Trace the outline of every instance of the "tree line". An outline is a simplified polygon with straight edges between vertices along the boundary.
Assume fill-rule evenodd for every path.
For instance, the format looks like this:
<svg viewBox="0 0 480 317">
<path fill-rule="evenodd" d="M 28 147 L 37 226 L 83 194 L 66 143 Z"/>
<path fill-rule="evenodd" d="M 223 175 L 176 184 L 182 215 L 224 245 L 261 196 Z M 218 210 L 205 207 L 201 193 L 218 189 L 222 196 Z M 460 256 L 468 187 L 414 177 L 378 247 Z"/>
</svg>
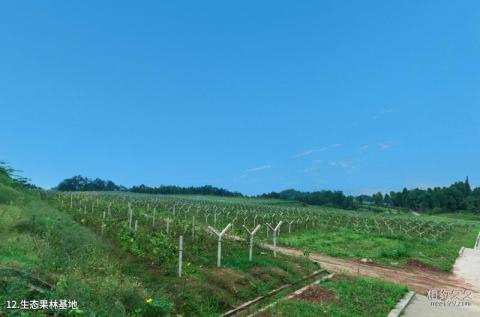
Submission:
<svg viewBox="0 0 480 317">
<path fill-rule="evenodd" d="M 387 194 L 377 193 L 370 196 L 364 195 L 357 197 L 359 204 L 370 204 L 378 206 L 384 206 L 402 208 L 423 212 L 454 212 L 459 210 L 480 212 L 480 187 L 473 189 L 470 187 L 468 176 L 465 181 L 456 182 L 447 187 L 437 187 L 425 189 L 415 189 L 409 190 L 405 188 L 399 192 L 391 192 Z"/>
<path fill-rule="evenodd" d="M 257 198 L 270 198 L 277 199 L 298 201 L 306 204 L 313 205 L 325 205 L 345 209 L 356 209 L 356 204 L 354 196 L 347 196 L 341 191 L 333 191 L 327 190 L 312 192 L 303 192 L 292 189 L 288 189 L 280 192 L 273 192 L 266 194 L 258 195 Z"/>
<path fill-rule="evenodd" d="M 208 185 L 197 187 L 183 187 L 171 185 L 162 185 L 158 187 L 150 187 L 145 185 L 133 186 L 130 188 L 116 184 L 112 181 L 108 180 L 103 180 L 99 178 L 92 179 L 78 175 L 71 178 L 66 179 L 62 181 L 53 189 L 60 191 L 125 191 L 137 193 L 156 194 L 180 194 L 203 195 L 212 195 L 234 197 L 239 197 L 243 196 L 241 193 L 228 191 L 228 190 Z"/>
<path fill-rule="evenodd" d="M 258 195 L 255 197 L 297 201 L 310 205 L 330 206 L 350 210 L 378 207 L 385 207 L 405 209 L 421 212 L 442 212 L 469 211 L 480 212 L 480 188 L 471 189 L 468 178 L 464 181 L 459 181 L 447 187 L 437 187 L 425 189 L 404 189 L 398 192 L 393 191 L 385 194 L 379 193 L 358 196 L 346 195 L 341 191 L 335 191 L 327 190 L 311 192 L 303 192 L 292 189 Z M 129 188 L 116 184 L 109 180 L 103 180 L 98 178 L 92 179 L 80 176 L 75 176 L 61 182 L 53 190 L 66 191 L 127 191 L 136 193 L 157 194 L 211 195 L 231 197 L 245 197 L 240 193 L 208 185 L 196 187 L 183 187 L 171 185 L 162 185 L 158 187 L 152 187 L 144 185 L 133 186 Z"/>
<path fill-rule="evenodd" d="M 202 195 L 211 195 L 233 197 L 243 197 L 242 193 L 236 192 L 232 192 L 225 189 L 212 186 L 208 185 L 197 187 L 189 186 L 191 187 L 183 187 L 172 185 L 162 185 L 158 187 L 151 187 L 147 186 L 143 185 L 137 186 L 133 186 L 129 191 L 137 193 L 160 194 L 179 194 Z"/>
<path fill-rule="evenodd" d="M 379 192 L 371 195 L 347 196 L 341 191 L 330 191 L 302 192 L 291 189 L 279 192 L 274 192 L 257 196 L 261 198 L 273 198 L 287 200 L 293 200 L 312 205 L 323 205 L 346 209 L 363 209 L 371 206 L 396 208 L 412 210 L 420 212 L 429 212 L 434 213 L 464 211 L 480 212 L 480 187 L 472 189 L 467 176 L 465 181 L 459 181 L 447 187 L 437 187 L 425 189 L 409 189 L 405 188 L 398 192 L 392 191 L 386 195 Z"/>
</svg>

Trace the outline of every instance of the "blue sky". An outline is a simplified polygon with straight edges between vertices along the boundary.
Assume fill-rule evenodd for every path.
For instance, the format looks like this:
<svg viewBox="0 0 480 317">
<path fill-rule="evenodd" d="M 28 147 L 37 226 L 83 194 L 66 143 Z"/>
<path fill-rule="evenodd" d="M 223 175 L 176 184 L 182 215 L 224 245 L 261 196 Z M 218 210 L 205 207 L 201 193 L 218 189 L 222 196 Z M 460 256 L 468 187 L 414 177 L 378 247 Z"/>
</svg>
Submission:
<svg viewBox="0 0 480 317">
<path fill-rule="evenodd" d="M 339 189 L 355 194 L 415 187 L 446 185 L 469 175 L 473 185 L 480 185 L 479 155 L 480 115 L 480 1 L 244 1 L 159 1 L 121 2 L 10 1 L 0 3 L 0 157 L 19 169 L 35 183 L 45 187 L 55 186 L 61 179 L 78 174 L 109 179 L 128 186 L 135 184 L 215 185 L 250 194 L 293 188 L 304 190 Z"/>
</svg>

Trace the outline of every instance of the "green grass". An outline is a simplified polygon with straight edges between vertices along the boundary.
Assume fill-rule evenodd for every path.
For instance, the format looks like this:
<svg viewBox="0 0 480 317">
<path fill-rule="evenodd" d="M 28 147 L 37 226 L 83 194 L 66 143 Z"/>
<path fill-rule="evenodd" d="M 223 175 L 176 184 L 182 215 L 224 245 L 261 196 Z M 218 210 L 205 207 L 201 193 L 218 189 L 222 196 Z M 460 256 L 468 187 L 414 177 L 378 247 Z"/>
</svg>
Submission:
<svg viewBox="0 0 480 317">
<path fill-rule="evenodd" d="M 75 299 L 86 316 L 156 316 L 180 314 L 186 316 L 215 316 L 244 302 L 286 283 L 290 283 L 317 269 L 317 265 L 305 259 L 299 259 L 282 256 L 272 259 L 271 252 L 255 248 L 254 261 L 249 263 L 246 244 L 225 240 L 223 246 L 223 269 L 215 268 L 216 248 L 208 248 L 201 257 L 189 258 L 188 239 L 184 260 L 184 278 L 178 278 L 174 267 L 153 266 L 148 260 L 121 249 L 119 242 L 100 238 L 98 234 L 73 220 L 71 215 L 57 210 L 43 201 L 32 199 L 28 204 L 0 205 L 0 268 L 4 269 L 0 275 L 0 315 L 5 312 L 4 302 L 8 300 L 35 299 Z M 40 284 L 40 280 L 54 285 L 51 289 Z M 153 304 L 146 304 L 146 298 L 154 298 Z M 19 311 L 9 311 L 8 315 L 16 315 Z"/>
<path fill-rule="evenodd" d="M 70 195 L 46 201 L 38 199 L 46 193 L 29 192 L 3 184 L 4 204 L 0 204 L 0 270 L 0 301 L 26 299 L 76 299 L 85 316 L 216 316 L 242 303 L 287 283 L 291 283 L 318 269 L 318 265 L 303 258 L 294 258 L 282 255 L 273 258 L 271 252 L 254 246 L 254 261 L 248 261 L 247 243 L 223 239 L 222 268 L 216 268 L 216 238 L 199 226 L 196 235 L 196 243 L 192 243 L 189 227 L 190 216 L 196 214 L 195 208 L 184 218 L 179 204 L 191 204 L 229 206 L 234 213 L 240 205 L 266 213 L 288 206 L 288 202 L 257 199 L 189 196 L 166 197 L 170 204 L 157 209 L 158 224 L 154 227 L 149 217 L 152 212 L 150 195 L 125 195 L 134 201 L 135 218 L 140 226 L 135 234 L 126 224 L 126 200 L 120 195 L 94 193 L 76 198 L 75 208 L 68 208 Z M 279 242 L 300 248 L 340 257 L 369 258 L 384 264 L 401 266 L 409 259 L 414 258 L 447 270 L 454 261 L 460 245 L 473 246 L 477 232 L 449 236 L 445 243 L 436 245 L 418 240 L 393 239 L 375 235 L 358 233 L 342 228 L 323 227 L 304 231 L 303 226 L 290 236 L 283 230 Z M 373 282 L 370 290 L 366 280 L 359 279 L 355 284 L 362 284 L 361 288 L 343 284 L 341 280 L 335 282 L 336 291 L 353 303 L 351 308 L 342 303 L 344 311 L 327 308 L 339 315 L 370 303 L 372 294 L 381 287 Z M 179 232 L 184 233 L 184 277 L 176 277 L 177 254 L 176 245 Z M 319 313 L 318 308 L 307 303 L 293 303 L 296 316 Z M 107 196 L 114 199 L 112 218 L 106 220 L 104 235 L 100 236 L 103 212 L 108 206 Z M 379 299 L 379 311 L 390 305 L 394 298 L 393 291 L 385 283 L 384 296 Z M 176 203 L 178 213 L 176 222 L 170 227 L 176 234 L 165 235 L 165 217 L 170 217 Z M 349 215 L 355 213 L 326 208 L 295 208 L 295 212 L 307 211 L 311 213 L 321 210 Z M 222 227 L 231 219 L 219 217 L 217 227 Z M 244 235 L 239 221 L 235 226 L 236 233 Z M 256 238 L 258 242 L 265 233 L 265 225 Z M 369 290 L 365 296 L 354 292 L 361 289 Z M 467 220 L 449 219 L 453 222 L 471 223 Z M 201 212 L 197 218 L 197 226 L 204 218 Z M 152 303 L 146 303 L 146 298 L 152 298 Z M 0 305 L 0 315 L 6 310 Z M 53 286 L 47 288 L 43 281 Z M 262 221 L 271 221 L 269 216 Z M 9 311 L 10 316 L 18 312 Z"/>
<path fill-rule="evenodd" d="M 295 317 L 318 317 L 322 316 L 335 317 L 349 317 L 353 316 L 358 317 L 383 317 L 387 315 L 389 311 L 395 307 L 397 303 L 407 292 L 407 288 L 381 282 L 383 281 L 356 277 L 339 276 L 339 277 L 326 281 L 315 287 L 320 287 L 325 290 L 329 290 L 333 293 L 333 298 L 323 300 L 319 302 L 314 302 L 304 299 L 300 300 L 296 299 L 282 301 L 265 312 L 262 316 Z"/>
<path fill-rule="evenodd" d="M 99 240 L 96 235 L 55 210 L 42 201 L 36 201 L 23 206 L 10 206 L 0 205 L 1 218 L 0 223 L 0 267 L 2 271 L 0 278 L 0 312 L 5 312 L 4 302 L 8 300 L 35 299 L 74 299 L 78 301 L 81 310 L 85 312 L 95 312 L 96 316 L 105 316 L 113 314 L 120 316 L 142 309 L 147 315 L 156 316 L 163 308 L 167 309 L 169 305 L 167 297 L 163 290 L 150 288 L 143 282 L 151 279 L 148 274 L 135 275 L 129 274 L 130 260 L 120 256 L 108 245 Z M 154 296 L 165 306 L 160 308 L 149 307 L 145 302 L 145 296 Z M 49 282 L 54 288 L 45 287 L 40 280 Z M 8 315 L 17 315 L 19 311 L 8 311 Z"/>
<path fill-rule="evenodd" d="M 459 212 L 457 213 L 452 213 L 440 214 L 435 217 L 440 218 L 441 218 L 447 221 L 451 222 L 453 219 L 463 221 L 461 220 L 468 221 L 480 222 L 480 213 L 464 212 Z"/>
<path fill-rule="evenodd" d="M 283 245 L 331 256 L 335 257 L 360 259 L 364 258 L 371 259 L 376 262 L 390 266 L 399 267 L 405 265 L 408 261 L 413 259 L 446 271 L 450 271 L 458 255 L 458 251 L 462 246 L 471 247 L 474 245 L 478 230 L 471 230 L 466 234 L 462 232 L 454 232 L 445 240 L 434 242 L 418 239 L 399 239 L 398 237 L 392 238 L 365 233 L 356 232 L 338 227 L 320 227 L 315 229 L 301 232 L 289 235 L 285 233 L 279 238 L 279 243 Z"/>
</svg>

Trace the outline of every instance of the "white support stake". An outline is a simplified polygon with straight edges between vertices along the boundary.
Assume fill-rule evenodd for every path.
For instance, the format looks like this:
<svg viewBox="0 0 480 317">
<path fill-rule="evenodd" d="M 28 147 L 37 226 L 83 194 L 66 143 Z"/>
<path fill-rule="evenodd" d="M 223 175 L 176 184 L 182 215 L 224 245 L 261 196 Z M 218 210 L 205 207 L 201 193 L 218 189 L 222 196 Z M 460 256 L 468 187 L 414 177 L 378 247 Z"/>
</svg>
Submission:
<svg viewBox="0 0 480 317">
<path fill-rule="evenodd" d="M 196 239 L 195 238 L 195 216 L 192 216 L 192 240 Z"/>
<path fill-rule="evenodd" d="M 132 221 L 133 211 L 131 207 L 131 203 L 129 201 L 128 206 L 128 213 L 129 221 L 128 219 L 129 225 L 129 229 L 131 229 L 132 225 Z"/>
<path fill-rule="evenodd" d="M 181 277 L 182 275 L 182 270 L 183 252 L 183 235 L 180 235 L 179 238 L 179 255 L 178 272 L 178 276 Z"/>
<path fill-rule="evenodd" d="M 169 234 L 169 230 L 170 220 L 168 217 L 166 220 L 166 234 L 168 235 Z"/>
<path fill-rule="evenodd" d="M 103 215 L 101 230 L 101 235 L 103 236 L 104 234 L 105 220 L 106 214 L 104 210 Z"/>
<path fill-rule="evenodd" d="M 227 230 L 231 227 L 231 223 L 230 223 L 220 232 L 218 231 L 214 228 L 210 226 L 208 226 L 208 229 L 218 237 L 217 259 L 217 267 L 220 268 L 221 266 L 221 243 L 223 235 L 225 234 Z"/>
<path fill-rule="evenodd" d="M 257 225 L 254 229 L 253 231 L 249 231 L 249 230 L 244 224 L 243 227 L 248 233 L 249 235 L 249 261 L 252 261 L 253 253 L 253 242 L 254 234 L 260 229 L 261 225 Z"/>
<path fill-rule="evenodd" d="M 295 221 L 296 220 L 291 220 L 293 221 L 288 222 L 288 232 L 290 235 L 291 231 L 291 226 Z"/>
<path fill-rule="evenodd" d="M 276 242 L 277 232 L 280 228 L 280 227 L 283 222 L 281 220 L 274 229 L 270 224 L 267 223 L 267 225 L 273 232 L 273 247 L 274 257 L 276 257 L 277 248 L 276 246 Z"/>
</svg>

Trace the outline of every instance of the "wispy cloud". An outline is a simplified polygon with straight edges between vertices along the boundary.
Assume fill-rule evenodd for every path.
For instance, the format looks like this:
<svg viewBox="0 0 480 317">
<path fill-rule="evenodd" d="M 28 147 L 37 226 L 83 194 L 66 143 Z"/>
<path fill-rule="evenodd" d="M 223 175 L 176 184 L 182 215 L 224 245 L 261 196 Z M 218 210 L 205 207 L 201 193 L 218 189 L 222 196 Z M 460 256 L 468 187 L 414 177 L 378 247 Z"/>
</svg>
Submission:
<svg viewBox="0 0 480 317">
<path fill-rule="evenodd" d="M 391 147 L 391 144 L 381 143 L 379 144 L 378 145 L 380 149 L 381 150 L 385 150 Z"/>
<path fill-rule="evenodd" d="M 254 167 L 246 170 L 242 173 L 241 177 L 246 177 L 253 173 L 254 173 L 265 170 L 270 169 L 273 167 L 270 165 L 262 165 L 260 166 Z"/>
<path fill-rule="evenodd" d="M 245 172 L 252 173 L 250 172 L 262 171 L 260 170 L 270 169 L 271 167 L 271 165 L 264 165 L 260 166 L 252 168 L 246 170 Z"/>
<path fill-rule="evenodd" d="M 383 108 L 376 112 L 372 117 L 373 120 L 377 120 L 380 119 L 380 118 L 390 114 L 393 113 L 393 109 L 389 108 Z"/>
<path fill-rule="evenodd" d="M 320 160 L 314 160 L 309 166 L 305 167 L 303 171 L 306 173 L 308 173 L 312 172 L 316 170 L 318 170 L 319 166 L 322 161 Z"/>
<path fill-rule="evenodd" d="M 343 168 L 348 168 L 352 167 L 352 165 L 351 161 L 347 161 L 343 160 L 345 161 L 339 161 L 338 164 Z"/>
<path fill-rule="evenodd" d="M 318 149 L 309 149 L 297 154 L 292 157 L 296 158 L 299 158 L 311 155 L 312 154 L 327 150 L 327 148 L 325 147 Z"/>
<path fill-rule="evenodd" d="M 349 169 L 354 168 L 353 162 L 350 160 L 340 160 L 338 161 L 330 161 L 329 164 L 330 166 L 335 167 L 339 167 L 345 169 Z"/>
<path fill-rule="evenodd" d="M 313 149 L 309 149 L 302 152 L 298 153 L 293 156 L 293 158 L 299 158 L 311 155 L 315 153 L 326 151 L 330 149 L 342 147 L 342 144 L 331 144 L 333 145 L 326 146 L 319 148 Z"/>
</svg>

